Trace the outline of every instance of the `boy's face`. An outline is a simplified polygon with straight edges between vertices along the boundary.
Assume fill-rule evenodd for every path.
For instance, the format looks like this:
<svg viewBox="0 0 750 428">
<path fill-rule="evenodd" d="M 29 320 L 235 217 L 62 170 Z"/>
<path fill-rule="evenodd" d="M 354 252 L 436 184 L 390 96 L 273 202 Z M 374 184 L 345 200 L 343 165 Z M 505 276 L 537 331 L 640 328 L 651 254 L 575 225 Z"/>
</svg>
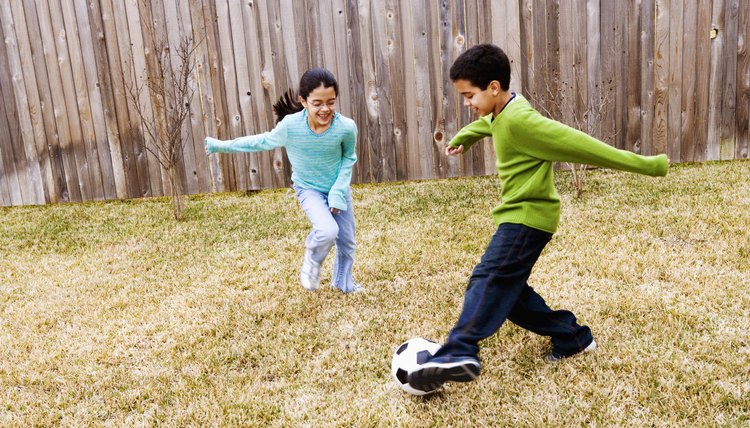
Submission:
<svg viewBox="0 0 750 428">
<path fill-rule="evenodd" d="M 458 79 L 453 82 L 455 88 L 464 99 L 464 105 L 468 107 L 479 116 L 485 116 L 490 113 L 495 113 L 502 107 L 498 105 L 500 89 L 499 82 L 493 81 L 483 90 L 478 87 L 473 85 L 470 81 L 463 79 Z"/>
</svg>

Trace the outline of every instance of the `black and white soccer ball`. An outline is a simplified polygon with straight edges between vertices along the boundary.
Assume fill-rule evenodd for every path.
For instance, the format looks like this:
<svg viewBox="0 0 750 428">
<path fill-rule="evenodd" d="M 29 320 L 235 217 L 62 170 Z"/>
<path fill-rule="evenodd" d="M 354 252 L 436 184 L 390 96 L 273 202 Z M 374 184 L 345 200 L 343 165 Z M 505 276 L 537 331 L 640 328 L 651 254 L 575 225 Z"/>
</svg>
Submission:
<svg viewBox="0 0 750 428">
<path fill-rule="evenodd" d="M 411 387 L 408 382 L 408 374 L 420 368 L 422 364 L 429 360 L 440 348 L 440 345 L 432 341 L 422 338 L 413 338 L 403 343 L 397 347 L 394 353 L 391 366 L 392 375 L 394 380 L 401 389 L 410 394 L 419 396 L 427 394 L 433 391 L 426 392 Z"/>
</svg>

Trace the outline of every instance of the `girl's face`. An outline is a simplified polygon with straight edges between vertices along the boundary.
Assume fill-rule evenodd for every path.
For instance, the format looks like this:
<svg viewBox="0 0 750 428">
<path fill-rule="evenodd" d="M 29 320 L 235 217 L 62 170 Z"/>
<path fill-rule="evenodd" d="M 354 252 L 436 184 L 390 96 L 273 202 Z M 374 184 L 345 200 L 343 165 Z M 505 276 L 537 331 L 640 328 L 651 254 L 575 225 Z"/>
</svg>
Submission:
<svg viewBox="0 0 750 428">
<path fill-rule="evenodd" d="M 325 130 L 329 127 L 333 119 L 336 108 L 337 97 L 334 87 L 324 87 L 322 84 L 310 93 L 306 99 L 299 99 L 307 111 L 308 115 L 308 122 L 312 130 L 316 132 Z"/>
</svg>

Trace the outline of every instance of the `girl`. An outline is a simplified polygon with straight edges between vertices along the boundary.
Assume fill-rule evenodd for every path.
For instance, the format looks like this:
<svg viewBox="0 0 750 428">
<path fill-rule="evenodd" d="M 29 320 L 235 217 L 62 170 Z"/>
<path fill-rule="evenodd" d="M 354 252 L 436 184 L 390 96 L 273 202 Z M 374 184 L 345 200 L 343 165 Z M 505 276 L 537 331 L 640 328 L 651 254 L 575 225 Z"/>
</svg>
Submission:
<svg viewBox="0 0 750 428">
<path fill-rule="evenodd" d="M 207 153 L 255 152 L 284 147 L 292 167 L 292 181 L 296 196 L 312 225 L 312 229 L 305 242 L 306 248 L 300 275 L 300 280 L 303 287 L 311 291 L 318 290 L 321 264 L 335 243 L 336 249 L 332 279 L 333 285 L 346 293 L 364 290 L 351 278 L 355 249 L 355 224 L 350 186 L 352 169 L 357 159 L 355 148 L 357 129 L 354 121 L 336 112 L 338 89 L 337 81 L 331 72 L 322 68 L 314 68 L 305 72 L 301 77 L 298 96 L 291 90 L 279 99 L 273 107 L 277 118 L 277 126 L 272 130 L 265 133 L 223 141 L 208 137 L 205 141 Z"/>
</svg>

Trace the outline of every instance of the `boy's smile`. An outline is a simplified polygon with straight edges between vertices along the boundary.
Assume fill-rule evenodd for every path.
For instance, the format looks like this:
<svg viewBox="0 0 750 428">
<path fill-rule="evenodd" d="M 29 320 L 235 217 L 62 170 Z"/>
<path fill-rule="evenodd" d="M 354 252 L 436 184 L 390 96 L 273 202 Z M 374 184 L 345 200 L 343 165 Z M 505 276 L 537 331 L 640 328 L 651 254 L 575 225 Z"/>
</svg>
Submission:
<svg viewBox="0 0 750 428">
<path fill-rule="evenodd" d="M 469 80 L 462 79 L 458 79 L 453 82 L 455 88 L 464 99 L 464 105 L 468 107 L 479 116 L 485 116 L 491 112 L 495 117 L 502 109 L 510 97 L 510 92 L 502 90 L 499 82 L 494 80 L 483 90 L 478 87 L 473 85 Z"/>
</svg>

